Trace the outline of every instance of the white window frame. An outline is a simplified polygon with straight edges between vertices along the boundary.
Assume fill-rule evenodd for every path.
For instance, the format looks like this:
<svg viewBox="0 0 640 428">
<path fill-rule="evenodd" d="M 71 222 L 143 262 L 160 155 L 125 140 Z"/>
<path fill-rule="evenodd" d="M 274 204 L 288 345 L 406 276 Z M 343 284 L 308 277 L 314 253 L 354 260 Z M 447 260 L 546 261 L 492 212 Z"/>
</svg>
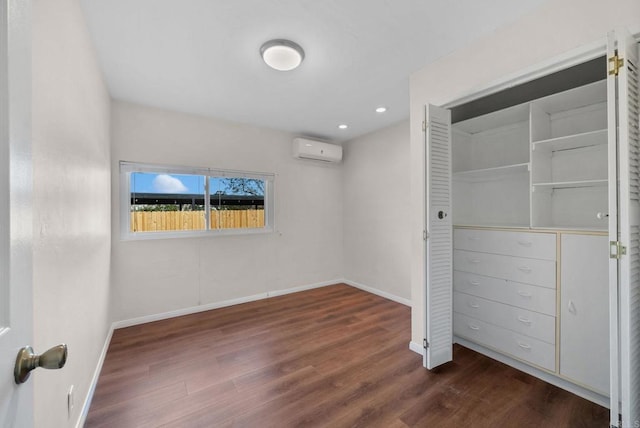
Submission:
<svg viewBox="0 0 640 428">
<path fill-rule="evenodd" d="M 247 235 L 271 233 L 274 231 L 274 186 L 275 174 L 269 173 L 229 170 L 213 168 L 173 166 L 120 161 L 119 167 L 120 173 L 120 234 L 122 240 L 141 240 L 214 236 Z M 206 177 L 205 184 L 205 207 L 206 229 L 202 230 L 138 232 L 131 231 L 130 221 L 131 203 L 130 187 L 131 181 L 131 174 L 137 172 L 194 175 L 200 175 Z M 210 199 L 209 184 L 209 177 L 249 178 L 263 180 L 265 184 L 264 207 L 265 227 L 255 228 L 210 229 L 210 210 L 209 203 Z"/>
</svg>

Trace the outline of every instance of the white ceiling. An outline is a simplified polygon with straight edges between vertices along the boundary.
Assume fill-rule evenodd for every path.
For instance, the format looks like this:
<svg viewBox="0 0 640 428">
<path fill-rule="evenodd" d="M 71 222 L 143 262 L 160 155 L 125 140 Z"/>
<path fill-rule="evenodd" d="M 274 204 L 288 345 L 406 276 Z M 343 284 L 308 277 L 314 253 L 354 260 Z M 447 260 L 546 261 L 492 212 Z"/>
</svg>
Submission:
<svg viewBox="0 0 640 428">
<path fill-rule="evenodd" d="M 448 0 L 103 0 L 81 0 L 105 77 L 112 97 L 137 103 L 288 131 L 296 134 L 336 141 L 344 141 L 384 127 L 408 117 L 409 93 L 409 74 L 529 11 L 546 0 Z M 279 72 L 266 67 L 259 55 L 259 48 L 266 41 L 275 38 L 291 39 L 304 48 L 306 57 L 300 68 L 290 72 Z M 385 114 L 375 113 L 374 109 L 382 104 L 389 109 Z M 339 123 L 349 124 L 347 131 L 336 128 Z"/>
</svg>

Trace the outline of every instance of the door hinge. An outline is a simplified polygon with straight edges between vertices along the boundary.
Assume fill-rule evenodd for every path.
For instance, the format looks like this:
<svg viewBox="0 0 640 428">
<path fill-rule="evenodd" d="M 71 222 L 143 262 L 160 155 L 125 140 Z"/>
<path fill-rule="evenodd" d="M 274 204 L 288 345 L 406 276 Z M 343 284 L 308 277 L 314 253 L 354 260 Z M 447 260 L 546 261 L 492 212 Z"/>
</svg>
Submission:
<svg viewBox="0 0 640 428">
<path fill-rule="evenodd" d="M 622 256 L 627 254 L 627 248 L 619 241 L 610 241 L 610 258 L 613 259 L 621 259 Z"/>
<path fill-rule="evenodd" d="M 429 345 L 429 344 L 426 339 L 425 337 L 423 340 L 423 347 L 424 349 L 428 349 Z"/>
<path fill-rule="evenodd" d="M 620 414 L 618 414 L 618 424 L 616 425 L 610 425 L 610 428 L 618 428 L 623 427 L 622 415 Z"/>
<path fill-rule="evenodd" d="M 427 241 L 426 240 L 428 239 L 429 235 L 427 231 L 425 230 L 423 230 L 423 240 Z"/>
<path fill-rule="evenodd" d="M 423 120 L 422 123 L 422 131 L 425 132 L 427 128 L 427 124 L 426 120 Z"/>
<path fill-rule="evenodd" d="M 624 64 L 624 59 L 619 57 L 617 53 L 615 55 L 609 58 L 608 59 L 608 74 L 617 76 L 619 73 L 620 68 L 622 68 Z"/>
</svg>

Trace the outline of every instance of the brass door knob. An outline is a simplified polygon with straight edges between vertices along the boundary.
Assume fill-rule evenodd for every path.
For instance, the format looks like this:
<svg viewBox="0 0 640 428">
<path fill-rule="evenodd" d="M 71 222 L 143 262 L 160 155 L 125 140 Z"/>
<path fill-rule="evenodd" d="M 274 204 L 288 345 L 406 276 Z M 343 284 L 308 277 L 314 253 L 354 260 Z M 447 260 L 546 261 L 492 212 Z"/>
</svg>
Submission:
<svg viewBox="0 0 640 428">
<path fill-rule="evenodd" d="M 60 344 L 48 350 L 40 355 L 35 354 L 31 346 L 26 346 L 20 350 L 16 358 L 16 362 L 14 370 L 14 378 L 16 384 L 22 384 L 28 380 L 31 371 L 38 367 L 49 369 L 59 369 L 65 366 L 67 355 L 67 348 L 66 344 Z"/>
</svg>

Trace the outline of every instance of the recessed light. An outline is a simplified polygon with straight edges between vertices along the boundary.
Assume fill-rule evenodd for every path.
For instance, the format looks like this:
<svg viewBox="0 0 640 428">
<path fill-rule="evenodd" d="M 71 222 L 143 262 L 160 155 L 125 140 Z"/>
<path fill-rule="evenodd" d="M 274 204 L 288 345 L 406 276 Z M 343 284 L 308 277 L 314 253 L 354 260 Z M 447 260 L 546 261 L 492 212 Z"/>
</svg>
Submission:
<svg viewBox="0 0 640 428">
<path fill-rule="evenodd" d="M 298 67 L 304 59 L 304 51 L 301 46 L 294 42 L 282 39 L 275 39 L 264 43 L 260 49 L 260 53 L 266 64 L 275 69 L 281 71 L 289 71 Z"/>
<path fill-rule="evenodd" d="M 348 128 L 348 125 L 344 124 L 342 124 L 338 125 L 339 130 L 340 129 L 344 129 L 343 130 Z"/>
<path fill-rule="evenodd" d="M 387 108 L 383 106 L 379 106 L 381 107 L 378 107 L 374 110 L 378 113 L 383 113 L 387 111 Z"/>
</svg>

